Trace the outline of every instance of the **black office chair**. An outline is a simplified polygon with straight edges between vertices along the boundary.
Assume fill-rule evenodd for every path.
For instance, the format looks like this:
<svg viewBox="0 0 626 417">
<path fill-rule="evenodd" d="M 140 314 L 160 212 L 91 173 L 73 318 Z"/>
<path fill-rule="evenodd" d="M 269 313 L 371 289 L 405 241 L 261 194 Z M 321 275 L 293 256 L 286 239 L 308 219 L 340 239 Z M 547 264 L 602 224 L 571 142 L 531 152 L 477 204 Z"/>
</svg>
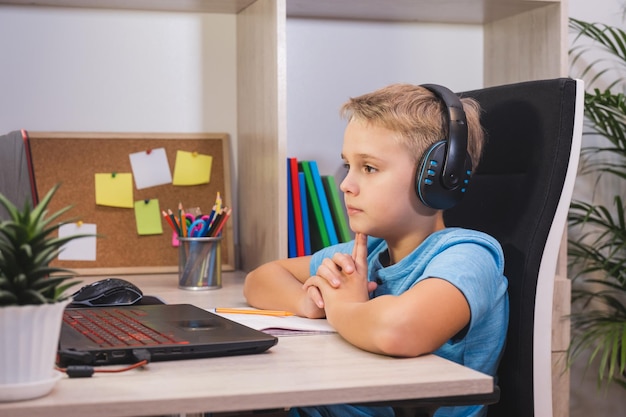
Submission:
<svg viewBox="0 0 626 417">
<path fill-rule="evenodd" d="M 488 417 L 552 417 L 552 375 L 551 338 L 554 282 L 558 256 L 577 171 L 582 136 L 583 86 L 581 81 L 563 78 L 528 82 L 464 92 L 461 96 L 474 98 L 480 103 L 484 113 L 481 120 L 488 136 L 483 158 L 472 178 L 467 194 L 460 204 L 444 213 L 445 225 L 481 230 L 495 237 L 503 247 L 505 258 L 505 273 L 509 282 L 510 318 L 505 350 L 498 372 L 499 401 L 489 406 Z"/>
<path fill-rule="evenodd" d="M 37 202 L 37 194 L 31 164 L 30 154 L 26 132 L 22 131 L 13 131 L 5 135 L 0 135 L 0 192 L 4 195 L 12 202 L 19 207 L 23 206 L 24 202 L 28 201 L 34 206 Z M 8 214 L 3 207 L 0 207 L 0 220 L 8 218 Z"/>
<path fill-rule="evenodd" d="M 576 176 L 581 146 L 584 90 L 582 81 L 561 78 L 526 82 L 465 92 L 459 95 L 476 99 L 483 109 L 481 120 L 488 137 L 482 160 L 473 175 L 466 195 L 458 205 L 443 213 L 446 226 L 456 226 L 483 231 L 498 239 L 505 253 L 505 271 L 509 284 L 510 314 L 505 350 L 500 363 L 493 393 L 476 396 L 451 398 L 447 397 L 379 403 L 374 405 L 393 405 L 397 417 L 431 417 L 440 407 L 488 404 L 488 417 L 553 417 L 552 387 L 552 327 L 553 293 L 558 257 Z"/>
</svg>

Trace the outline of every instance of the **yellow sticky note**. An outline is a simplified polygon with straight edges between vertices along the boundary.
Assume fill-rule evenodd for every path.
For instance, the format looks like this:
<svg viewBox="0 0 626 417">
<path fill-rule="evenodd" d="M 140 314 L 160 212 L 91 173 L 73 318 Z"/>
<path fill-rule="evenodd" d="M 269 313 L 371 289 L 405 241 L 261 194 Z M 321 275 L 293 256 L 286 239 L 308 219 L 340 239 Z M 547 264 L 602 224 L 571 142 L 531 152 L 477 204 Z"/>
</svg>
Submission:
<svg viewBox="0 0 626 417">
<path fill-rule="evenodd" d="M 95 173 L 95 190 L 96 204 L 100 205 L 125 208 L 133 208 L 133 182 L 131 173 Z"/>
<path fill-rule="evenodd" d="M 196 185 L 209 183 L 210 181 L 212 162 L 212 156 L 200 154 L 195 152 L 177 151 L 173 180 L 173 185 Z"/>
<path fill-rule="evenodd" d="M 163 234 L 161 213 L 160 211 L 158 199 L 145 200 L 135 201 L 134 206 L 137 231 L 139 235 L 150 235 Z"/>
</svg>

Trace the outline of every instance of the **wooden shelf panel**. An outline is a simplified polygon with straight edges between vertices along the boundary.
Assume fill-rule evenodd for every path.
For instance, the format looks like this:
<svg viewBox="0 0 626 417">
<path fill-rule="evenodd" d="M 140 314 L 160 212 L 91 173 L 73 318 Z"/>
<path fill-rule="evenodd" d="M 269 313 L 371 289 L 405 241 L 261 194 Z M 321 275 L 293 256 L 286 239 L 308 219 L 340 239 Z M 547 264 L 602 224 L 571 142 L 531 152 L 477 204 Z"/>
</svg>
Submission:
<svg viewBox="0 0 626 417">
<path fill-rule="evenodd" d="M 287 17 L 388 21 L 411 21 L 453 23 L 483 24 L 560 2 L 551 0 L 530 1 L 526 0 L 287 0 Z M 238 13 L 256 1 L 254 0 L 100 0 L 96 2 L 84 0 L 0 0 L 0 4 L 39 6 L 140 10 L 216 13 Z"/>
<path fill-rule="evenodd" d="M 100 0 L 96 1 L 84 0 L 0 0 L 0 4 L 14 5 L 33 6 L 64 7 L 99 9 L 137 10 L 150 11 L 189 12 L 234 14 L 238 13 L 257 0 Z"/>
<path fill-rule="evenodd" d="M 483 24 L 545 6 L 551 3 L 560 3 L 560 1 L 493 0 L 364 0 L 287 0 L 287 17 L 294 17 L 342 19 L 351 20 L 391 21 L 413 21 L 447 23 Z"/>
</svg>

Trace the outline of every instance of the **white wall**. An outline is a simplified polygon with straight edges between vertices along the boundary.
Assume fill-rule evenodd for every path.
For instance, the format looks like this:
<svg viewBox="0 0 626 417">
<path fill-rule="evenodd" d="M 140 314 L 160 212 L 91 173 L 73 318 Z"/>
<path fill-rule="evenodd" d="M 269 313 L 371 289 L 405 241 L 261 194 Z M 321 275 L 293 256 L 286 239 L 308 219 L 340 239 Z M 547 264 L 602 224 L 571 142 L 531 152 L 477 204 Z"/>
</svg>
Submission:
<svg viewBox="0 0 626 417">
<path fill-rule="evenodd" d="M 0 132 L 5 133 L 15 129 L 62 131 L 183 132 L 220 131 L 236 135 L 236 95 L 235 16 L 225 15 L 145 12 L 0 6 Z"/>
<path fill-rule="evenodd" d="M 623 12 L 624 0 L 595 0 L 591 1 L 587 0 L 569 0 L 569 16 L 572 17 L 590 22 L 600 22 L 612 25 L 624 25 Z"/>
<path fill-rule="evenodd" d="M 482 26 L 429 24 L 324 21 L 303 19 L 288 19 L 287 26 L 287 129 L 289 138 L 288 155 L 303 159 L 314 159 L 318 161 L 322 174 L 332 174 L 339 178 L 343 176 L 342 162 L 340 157 L 345 123 L 339 116 L 339 108 L 350 97 L 366 93 L 388 84 L 398 82 L 443 84 L 456 91 L 482 88 L 483 60 L 483 35 Z M 463 47 L 455 49 L 453 54 L 447 45 L 458 45 L 461 38 Z"/>
</svg>

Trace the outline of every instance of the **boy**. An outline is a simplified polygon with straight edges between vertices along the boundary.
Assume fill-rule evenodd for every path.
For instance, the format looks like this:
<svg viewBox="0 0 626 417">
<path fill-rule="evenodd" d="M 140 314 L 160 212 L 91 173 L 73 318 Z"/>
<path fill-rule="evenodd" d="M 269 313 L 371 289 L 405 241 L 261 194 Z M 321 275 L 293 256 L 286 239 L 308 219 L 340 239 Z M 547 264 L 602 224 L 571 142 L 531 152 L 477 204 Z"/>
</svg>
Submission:
<svg viewBox="0 0 626 417">
<path fill-rule="evenodd" d="M 379 354 L 407 357 L 433 353 L 491 375 L 495 375 L 505 338 L 508 318 L 507 281 L 503 274 L 504 261 L 501 247 L 497 241 L 484 233 L 458 228 L 445 228 L 441 209 L 429 207 L 416 190 L 416 178 L 423 155 L 452 132 L 446 100 L 428 88 L 406 84 L 395 84 L 350 100 L 342 107 L 342 115 L 347 118 L 342 154 L 348 172 L 340 187 L 343 192 L 351 229 L 356 233 L 354 241 L 324 248 L 311 256 L 279 260 L 262 265 L 247 275 L 243 293 L 251 306 L 264 309 L 283 309 L 303 317 L 326 318 L 343 338 L 362 349 Z M 392 408 L 333 405 L 292 409 L 291 416 L 393 416 Z M 467 152 L 474 168 L 478 164 L 484 139 L 479 120 L 480 109 L 474 100 L 462 99 L 467 128 Z M 483 406 L 440 408 L 436 416 L 482 416 L 487 410 Z"/>
</svg>

